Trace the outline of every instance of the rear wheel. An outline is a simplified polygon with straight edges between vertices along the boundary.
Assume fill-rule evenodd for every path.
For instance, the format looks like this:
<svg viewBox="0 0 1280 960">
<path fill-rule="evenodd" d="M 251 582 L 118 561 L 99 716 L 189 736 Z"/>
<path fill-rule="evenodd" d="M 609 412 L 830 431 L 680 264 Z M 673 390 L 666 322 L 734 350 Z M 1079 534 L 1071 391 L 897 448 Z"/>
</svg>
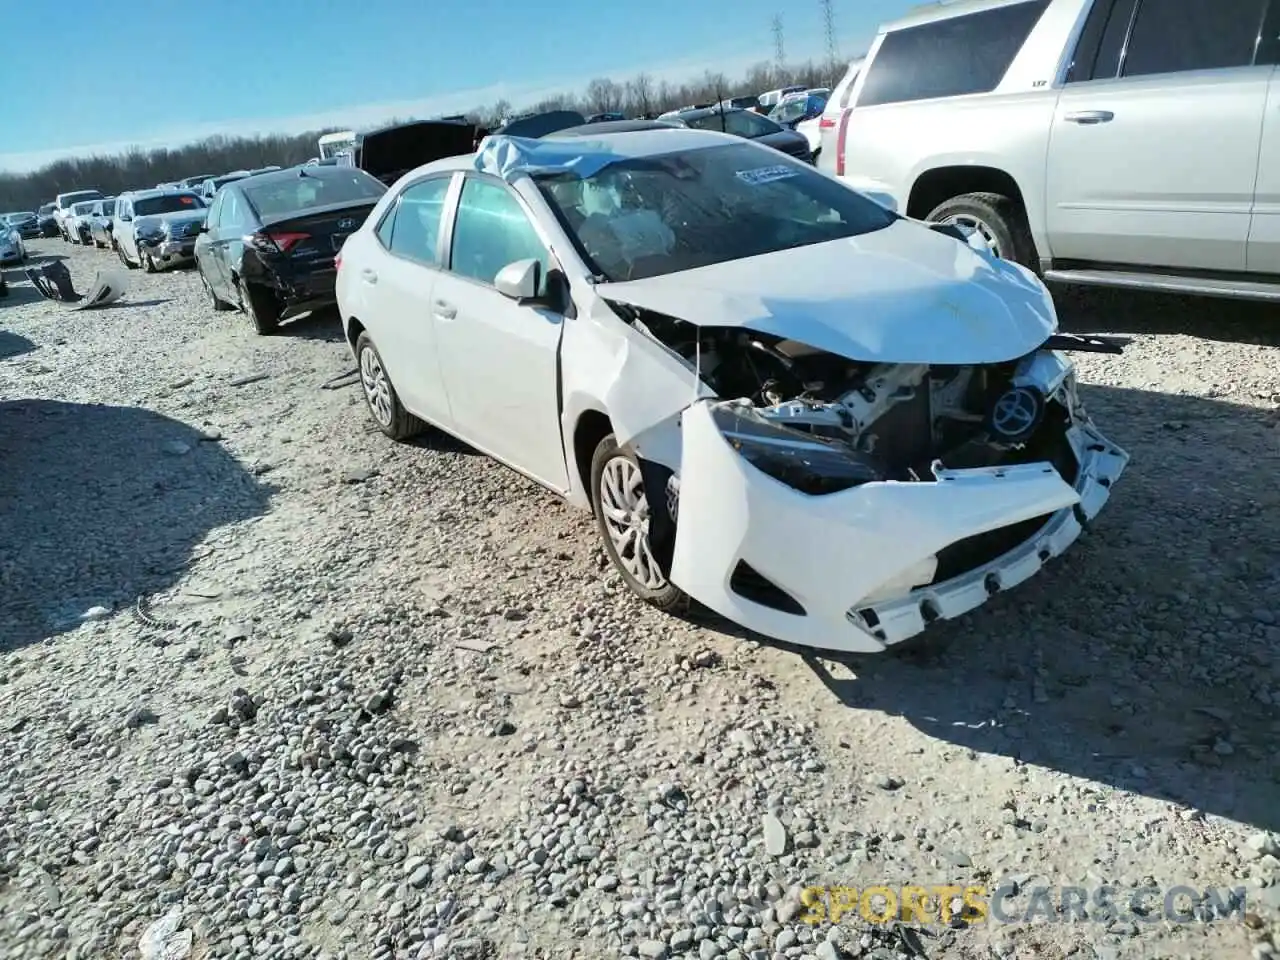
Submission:
<svg viewBox="0 0 1280 960">
<path fill-rule="evenodd" d="M 688 605 L 688 597 L 667 578 L 651 549 L 649 539 L 650 508 L 639 463 L 631 453 L 618 447 L 614 435 L 609 433 L 598 444 L 592 459 L 591 476 L 592 504 L 607 556 L 630 590 L 645 601 L 662 610 L 671 611 Z"/>
<path fill-rule="evenodd" d="M 969 228 L 977 232 L 993 255 L 1016 262 L 1034 269 L 1038 266 L 1037 255 L 1023 208 L 1017 201 L 1000 194 L 982 192 L 965 194 L 950 199 L 938 206 L 928 216 L 926 220 Z"/>
<path fill-rule="evenodd" d="M 268 335 L 278 331 L 280 309 L 270 292 L 254 284 L 246 284 L 241 289 L 242 309 L 250 319 L 258 335 Z"/>
<path fill-rule="evenodd" d="M 367 405 L 372 417 L 384 434 L 396 441 L 406 440 L 422 432 L 426 425 L 418 418 L 408 412 L 401 403 L 374 343 L 367 333 L 361 332 L 356 343 L 356 352 L 361 382 Z"/>
</svg>

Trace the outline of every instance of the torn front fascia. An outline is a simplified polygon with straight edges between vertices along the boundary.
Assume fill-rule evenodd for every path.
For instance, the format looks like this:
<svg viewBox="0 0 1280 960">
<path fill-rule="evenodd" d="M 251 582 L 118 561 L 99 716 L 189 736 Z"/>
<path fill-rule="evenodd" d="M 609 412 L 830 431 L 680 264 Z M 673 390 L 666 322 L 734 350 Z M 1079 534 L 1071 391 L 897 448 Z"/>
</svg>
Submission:
<svg viewBox="0 0 1280 960">
<path fill-rule="evenodd" d="M 712 419 L 729 444 L 748 462 L 765 474 L 802 493 L 820 495 L 841 491 L 863 483 L 884 479 L 887 471 L 870 456 L 841 443 L 829 441 L 782 426 L 766 418 L 746 401 L 721 403 L 712 408 Z"/>
</svg>

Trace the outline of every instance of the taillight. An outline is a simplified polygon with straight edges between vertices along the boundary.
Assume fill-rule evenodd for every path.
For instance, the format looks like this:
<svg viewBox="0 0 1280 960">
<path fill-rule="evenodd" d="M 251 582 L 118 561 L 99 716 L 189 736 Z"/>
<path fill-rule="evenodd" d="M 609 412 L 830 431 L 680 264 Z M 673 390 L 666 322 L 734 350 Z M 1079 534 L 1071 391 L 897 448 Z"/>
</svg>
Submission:
<svg viewBox="0 0 1280 960">
<path fill-rule="evenodd" d="M 822 115 L 819 126 L 821 130 L 833 129 L 837 124 L 836 120 L 826 115 Z"/>
<path fill-rule="evenodd" d="M 340 251 L 334 258 L 335 270 L 340 270 L 342 263 L 342 255 Z"/>
<path fill-rule="evenodd" d="M 271 253 L 287 253 L 299 243 L 310 238 L 309 234 L 304 232 L 284 231 L 266 231 L 253 233 L 243 238 L 245 243 L 262 252 Z"/>
<path fill-rule="evenodd" d="M 846 168 L 845 151 L 847 132 L 852 110 L 847 108 L 841 112 L 838 128 L 835 163 L 835 173 L 837 177 L 844 176 Z"/>
</svg>

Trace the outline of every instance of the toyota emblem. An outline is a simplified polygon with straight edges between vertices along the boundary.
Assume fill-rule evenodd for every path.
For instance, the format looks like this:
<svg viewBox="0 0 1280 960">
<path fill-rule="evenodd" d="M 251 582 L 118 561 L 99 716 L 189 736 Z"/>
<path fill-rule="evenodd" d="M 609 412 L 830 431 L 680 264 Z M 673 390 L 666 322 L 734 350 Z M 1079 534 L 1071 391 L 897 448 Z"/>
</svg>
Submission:
<svg viewBox="0 0 1280 960">
<path fill-rule="evenodd" d="M 1019 439 L 1029 434 L 1039 421 L 1044 404 L 1038 393 L 1026 387 L 1015 387 L 1003 394 L 995 403 L 991 416 L 991 429 L 1005 440 Z"/>
<path fill-rule="evenodd" d="M 348 218 L 339 221 L 337 225 L 338 229 L 343 230 L 354 228 L 356 220 Z"/>
</svg>

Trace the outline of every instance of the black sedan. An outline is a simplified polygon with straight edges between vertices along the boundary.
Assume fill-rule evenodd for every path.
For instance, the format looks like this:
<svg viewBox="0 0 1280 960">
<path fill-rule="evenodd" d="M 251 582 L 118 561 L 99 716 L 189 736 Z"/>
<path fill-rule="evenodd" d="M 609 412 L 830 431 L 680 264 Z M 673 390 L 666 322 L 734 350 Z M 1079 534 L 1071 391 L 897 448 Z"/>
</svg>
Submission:
<svg viewBox="0 0 1280 960">
<path fill-rule="evenodd" d="M 359 228 L 387 188 L 378 179 L 353 167 L 305 166 L 251 176 L 228 183 L 218 191 L 194 249 L 202 284 L 215 310 L 239 309 L 248 315 L 259 334 L 273 333 L 281 321 L 334 303 L 335 257 L 347 235 Z"/>
<path fill-rule="evenodd" d="M 685 111 L 673 116 L 664 118 L 665 122 L 681 125 L 696 129 L 720 131 L 760 142 L 806 162 L 811 162 L 812 153 L 808 140 L 805 136 L 751 110 L 713 108 Z"/>
</svg>

